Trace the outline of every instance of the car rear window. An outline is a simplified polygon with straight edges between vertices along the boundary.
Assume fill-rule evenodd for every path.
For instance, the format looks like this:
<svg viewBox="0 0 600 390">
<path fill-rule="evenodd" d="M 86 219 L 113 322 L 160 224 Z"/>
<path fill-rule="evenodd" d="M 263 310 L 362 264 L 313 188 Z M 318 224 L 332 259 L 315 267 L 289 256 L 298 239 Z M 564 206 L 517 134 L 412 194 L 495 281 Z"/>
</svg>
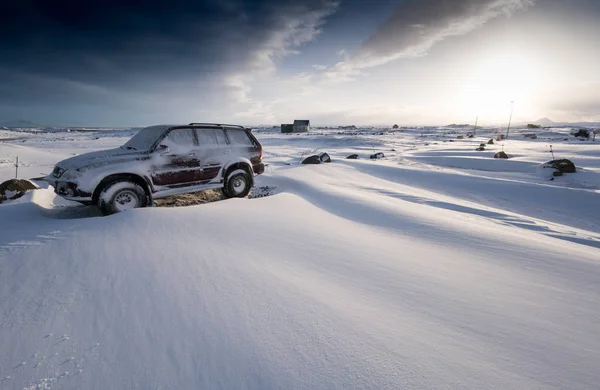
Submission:
<svg viewBox="0 0 600 390">
<path fill-rule="evenodd" d="M 227 129 L 227 134 L 231 144 L 237 145 L 252 146 L 254 145 L 254 143 L 247 134 L 245 130 L 239 130 Z"/>
</svg>

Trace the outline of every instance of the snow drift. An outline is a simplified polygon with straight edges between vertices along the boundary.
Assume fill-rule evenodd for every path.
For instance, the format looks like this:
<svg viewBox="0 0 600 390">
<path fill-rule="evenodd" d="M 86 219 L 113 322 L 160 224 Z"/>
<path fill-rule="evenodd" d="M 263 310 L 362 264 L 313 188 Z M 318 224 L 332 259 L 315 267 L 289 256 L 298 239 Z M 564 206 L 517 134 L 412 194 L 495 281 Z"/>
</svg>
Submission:
<svg viewBox="0 0 600 390">
<path fill-rule="evenodd" d="M 385 161 L 349 161 L 338 159 L 350 153 L 371 154 L 379 140 L 310 139 L 311 135 L 284 141 L 266 138 L 269 172 L 258 178 L 257 186 L 277 188 L 275 195 L 252 199 L 236 199 L 190 207 L 139 209 L 100 219 L 94 207 L 79 207 L 55 197 L 51 189 L 36 190 L 0 208 L 0 389 L 351 389 L 461 389 L 591 389 L 599 384 L 600 338 L 600 245 L 599 209 L 587 206 L 596 202 L 594 150 L 590 148 L 585 170 L 568 182 L 536 182 L 535 165 L 517 156 L 512 171 L 466 171 L 442 165 L 460 150 L 436 151 L 436 145 L 397 157 L 390 149 L 403 147 L 397 138 L 389 139 Z M 314 166 L 284 165 L 327 141 L 334 163 Z M 447 154 L 426 164 L 417 157 L 436 154 Z M 48 154 L 42 154 L 39 166 L 49 163 Z M 35 157 L 36 149 L 21 147 Z M 583 150 L 578 161 L 587 161 Z"/>
</svg>

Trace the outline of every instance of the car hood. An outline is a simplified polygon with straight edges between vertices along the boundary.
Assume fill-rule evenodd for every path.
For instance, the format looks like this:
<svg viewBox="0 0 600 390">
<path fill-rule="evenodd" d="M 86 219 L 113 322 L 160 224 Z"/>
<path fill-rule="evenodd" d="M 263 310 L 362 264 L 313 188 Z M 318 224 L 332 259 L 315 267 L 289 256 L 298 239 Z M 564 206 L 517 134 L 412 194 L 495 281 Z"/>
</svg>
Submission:
<svg viewBox="0 0 600 390">
<path fill-rule="evenodd" d="M 92 165 L 104 165 L 139 159 L 143 155 L 149 153 L 145 151 L 128 150 L 120 148 L 92 152 L 79 155 L 61 161 L 56 165 L 66 170 L 83 168 Z"/>
</svg>

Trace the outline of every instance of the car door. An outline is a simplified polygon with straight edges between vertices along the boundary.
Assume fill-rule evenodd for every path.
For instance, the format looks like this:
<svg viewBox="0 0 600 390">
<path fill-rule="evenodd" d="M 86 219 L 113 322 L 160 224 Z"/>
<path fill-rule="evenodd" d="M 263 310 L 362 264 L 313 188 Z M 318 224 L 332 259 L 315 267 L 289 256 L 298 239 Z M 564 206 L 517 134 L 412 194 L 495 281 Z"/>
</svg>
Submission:
<svg viewBox="0 0 600 390">
<path fill-rule="evenodd" d="M 223 167 L 228 158 L 229 149 L 224 131 L 219 128 L 196 128 L 198 143 L 196 153 L 200 161 L 202 182 L 208 183 L 216 178 Z"/>
<path fill-rule="evenodd" d="M 151 175 L 154 185 L 162 186 L 179 187 L 190 185 L 201 180 L 201 175 L 202 169 L 198 156 L 196 156 L 197 140 L 195 132 L 192 128 L 180 128 L 172 130 L 166 135 L 157 148 L 152 159 L 152 173 Z"/>
</svg>

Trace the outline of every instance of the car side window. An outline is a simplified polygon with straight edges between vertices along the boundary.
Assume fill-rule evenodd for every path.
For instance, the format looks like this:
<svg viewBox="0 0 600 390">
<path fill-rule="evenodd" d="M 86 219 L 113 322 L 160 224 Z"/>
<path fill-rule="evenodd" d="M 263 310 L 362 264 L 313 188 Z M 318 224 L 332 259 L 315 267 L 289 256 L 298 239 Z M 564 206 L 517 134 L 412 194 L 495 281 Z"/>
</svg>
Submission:
<svg viewBox="0 0 600 390">
<path fill-rule="evenodd" d="M 224 130 L 220 129 L 215 129 L 215 134 L 219 145 L 227 145 L 227 141 Z"/>
<path fill-rule="evenodd" d="M 196 129 L 199 145 L 201 147 L 209 146 L 213 146 L 218 144 L 217 139 L 217 137 L 214 129 Z"/>
<path fill-rule="evenodd" d="M 167 146 L 174 154 L 180 153 L 184 153 L 188 151 L 194 147 L 195 143 L 195 137 L 194 133 L 192 129 L 177 129 L 170 131 L 160 144 Z"/>
<path fill-rule="evenodd" d="M 178 145 L 183 146 L 193 146 L 195 142 L 194 134 L 192 129 L 175 129 L 170 132 L 163 141 L 162 144 L 165 144 L 170 147 Z"/>
<path fill-rule="evenodd" d="M 248 146 L 253 146 L 254 144 L 253 142 L 246 133 L 246 131 L 242 130 L 237 130 L 227 129 L 227 134 L 229 138 L 231 144 L 237 145 Z"/>
</svg>

